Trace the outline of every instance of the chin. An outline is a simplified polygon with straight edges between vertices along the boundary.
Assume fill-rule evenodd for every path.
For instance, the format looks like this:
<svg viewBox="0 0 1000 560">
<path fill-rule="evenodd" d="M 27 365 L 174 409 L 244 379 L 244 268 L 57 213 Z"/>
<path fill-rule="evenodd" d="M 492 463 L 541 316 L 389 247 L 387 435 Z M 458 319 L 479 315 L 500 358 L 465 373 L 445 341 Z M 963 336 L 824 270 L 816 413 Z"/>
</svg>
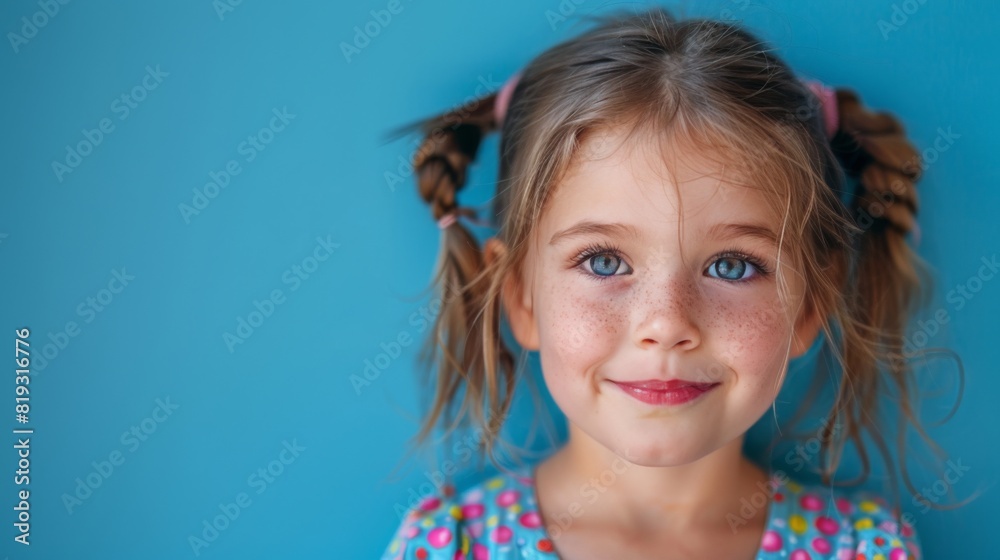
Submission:
<svg viewBox="0 0 1000 560">
<path fill-rule="evenodd" d="M 609 448 L 636 465 L 647 467 L 672 467 L 686 465 L 696 462 L 712 452 L 716 448 L 706 448 L 703 442 L 692 442 L 686 437 L 682 438 L 658 437 L 651 436 L 643 437 L 636 434 L 630 437 L 613 437 L 609 439 L 614 443 Z"/>
</svg>

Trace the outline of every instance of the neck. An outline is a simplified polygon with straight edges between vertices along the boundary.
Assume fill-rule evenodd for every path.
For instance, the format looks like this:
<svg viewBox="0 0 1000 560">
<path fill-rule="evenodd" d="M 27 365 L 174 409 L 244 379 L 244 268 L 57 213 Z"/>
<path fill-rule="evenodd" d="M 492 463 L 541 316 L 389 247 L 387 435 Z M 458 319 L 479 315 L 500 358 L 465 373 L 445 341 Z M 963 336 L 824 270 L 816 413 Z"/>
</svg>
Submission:
<svg viewBox="0 0 1000 560">
<path fill-rule="evenodd" d="M 666 467 L 637 465 L 603 446 L 571 424 L 569 442 L 547 461 L 547 471 L 552 473 L 550 487 L 557 503 L 569 504 L 575 501 L 583 505 L 582 515 L 597 523 L 613 522 L 643 533 L 661 531 L 667 524 L 673 528 L 727 527 L 727 515 L 740 512 L 740 497 L 749 496 L 767 482 L 768 474 L 742 456 L 743 435 L 696 461 L 685 465 Z M 766 511 L 761 511 L 754 517 L 758 522 L 763 521 Z M 539 479 L 545 474 L 540 467 Z"/>
</svg>

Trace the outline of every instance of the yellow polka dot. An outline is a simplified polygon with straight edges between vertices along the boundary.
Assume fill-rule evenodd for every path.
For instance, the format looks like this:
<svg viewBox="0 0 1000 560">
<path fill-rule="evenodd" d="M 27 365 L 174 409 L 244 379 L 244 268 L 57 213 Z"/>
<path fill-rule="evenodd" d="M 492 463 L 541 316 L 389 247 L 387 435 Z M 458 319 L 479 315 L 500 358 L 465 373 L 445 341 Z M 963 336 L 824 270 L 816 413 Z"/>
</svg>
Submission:
<svg viewBox="0 0 1000 560">
<path fill-rule="evenodd" d="M 461 508 L 454 504 L 449 510 L 450 515 L 457 520 L 462 520 L 462 513 Z"/>
<path fill-rule="evenodd" d="M 400 544 L 398 540 L 394 540 L 391 545 L 390 548 L 390 553 L 396 554 Z"/>
<path fill-rule="evenodd" d="M 808 528 L 808 524 L 804 517 L 797 514 L 795 514 L 789 517 L 789 527 L 795 532 L 800 534 L 804 534 Z"/>
<path fill-rule="evenodd" d="M 897 538 L 893 538 L 890 542 L 890 545 L 894 547 L 903 547 L 903 545 L 902 541 Z"/>
<path fill-rule="evenodd" d="M 487 483 L 486 487 L 491 490 L 497 489 L 503 486 L 504 482 L 503 478 L 499 477 L 495 477 L 497 478 L 492 479 Z"/>
<path fill-rule="evenodd" d="M 858 530 L 871 529 L 873 526 L 873 521 L 869 518 L 862 518 L 855 522 L 855 528 Z"/>
<path fill-rule="evenodd" d="M 469 541 L 468 537 L 464 534 L 462 534 L 461 543 L 462 541 L 461 548 L 461 549 L 464 555 L 468 555 L 469 547 Z"/>
<path fill-rule="evenodd" d="M 802 490 L 802 486 L 797 483 L 790 481 L 786 484 L 786 486 L 791 492 L 796 493 L 800 493 Z"/>
<path fill-rule="evenodd" d="M 866 513 L 872 513 L 877 512 L 879 508 L 878 505 L 871 501 L 865 501 L 860 502 L 859 507 L 860 510 Z"/>
<path fill-rule="evenodd" d="M 521 509 L 521 508 L 520 504 L 515 503 L 508 507 L 508 511 L 515 514 L 520 513 Z"/>
<path fill-rule="evenodd" d="M 421 523 L 422 527 L 429 528 L 434 526 L 434 522 L 432 518 L 425 518 Z"/>
<path fill-rule="evenodd" d="M 872 558 L 872 560 L 886 560 L 886 557 L 882 554 L 880 553 L 876 553 Z"/>
<path fill-rule="evenodd" d="M 492 515 L 494 516 L 489 517 L 486 523 L 487 527 L 493 527 L 497 525 L 498 523 L 498 516 L 496 515 Z"/>
</svg>

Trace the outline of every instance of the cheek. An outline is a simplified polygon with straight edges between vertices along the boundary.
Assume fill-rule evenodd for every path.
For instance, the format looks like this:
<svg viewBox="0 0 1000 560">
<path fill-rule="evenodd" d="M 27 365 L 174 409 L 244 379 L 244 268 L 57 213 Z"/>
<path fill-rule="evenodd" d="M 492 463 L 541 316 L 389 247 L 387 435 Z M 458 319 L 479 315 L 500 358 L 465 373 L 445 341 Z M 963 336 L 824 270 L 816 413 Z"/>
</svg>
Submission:
<svg viewBox="0 0 1000 560">
<path fill-rule="evenodd" d="M 719 356 L 736 373 L 741 384 L 759 389 L 771 389 L 784 368 L 791 328 L 787 318 L 779 312 L 779 302 L 758 299 L 752 304 L 727 298 L 718 300 L 717 312 L 712 314 L 708 325 L 720 345 Z"/>
<path fill-rule="evenodd" d="M 620 304 L 605 292 L 598 297 L 598 290 L 581 287 L 571 283 L 552 287 L 545 291 L 545 298 L 541 306 L 539 319 L 540 353 L 543 370 L 554 377 L 577 377 L 583 375 L 594 366 L 610 356 L 625 326 Z"/>
</svg>

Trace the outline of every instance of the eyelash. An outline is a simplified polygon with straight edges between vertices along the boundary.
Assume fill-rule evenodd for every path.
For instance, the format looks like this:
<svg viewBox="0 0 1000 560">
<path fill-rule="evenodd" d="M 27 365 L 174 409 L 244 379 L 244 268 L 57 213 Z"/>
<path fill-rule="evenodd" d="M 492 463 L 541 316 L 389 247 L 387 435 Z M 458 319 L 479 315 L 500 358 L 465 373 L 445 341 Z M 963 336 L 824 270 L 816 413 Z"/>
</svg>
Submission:
<svg viewBox="0 0 1000 560">
<path fill-rule="evenodd" d="M 771 274 L 772 270 L 765 264 L 763 260 L 753 255 L 744 252 L 735 248 L 731 248 L 721 252 L 714 257 L 713 263 L 717 260 L 724 258 L 736 258 L 745 261 L 754 267 L 757 272 L 757 276 L 747 280 L 731 280 L 727 282 L 748 282 L 757 279 L 765 278 Z"/>
<path fill-rule="evenodd" d="M 583 263 L 595 256 L 604 255 L 610 255 L 620 259 L 624 262 L 619 248 L 614 245 L 605 245 L 597 243 L 586 246 L 574 259 L 575 268 L 579 269 Z M 581 273 L 598 282 L 605 282 L 617 275 L 604 276 L 593 274 L 581 269 Z"/>
<path fill-rule="evenodd" d="M 750 282 L 768 277 L 773 271 L 760 258 L 742 251 L 734 247 L 722 251 L 714 256 L 710 264 L 724 258 L 735 258 L 745 261 L 754 267 L 758 274 L 746 280 L 722 280 L 729 283 L 737 283 Z M 595 256 L 604 255 L 610 255 L 624 261 L 620 248 L 614 245 L 596 243 L 587 246 L 573 258 L 574 268 L 580 268 L 582 264 Z M 607 282 L 618 274 L 603 276 L 580 270 L 586 276 L 598 282 Z"/>
</svg>

